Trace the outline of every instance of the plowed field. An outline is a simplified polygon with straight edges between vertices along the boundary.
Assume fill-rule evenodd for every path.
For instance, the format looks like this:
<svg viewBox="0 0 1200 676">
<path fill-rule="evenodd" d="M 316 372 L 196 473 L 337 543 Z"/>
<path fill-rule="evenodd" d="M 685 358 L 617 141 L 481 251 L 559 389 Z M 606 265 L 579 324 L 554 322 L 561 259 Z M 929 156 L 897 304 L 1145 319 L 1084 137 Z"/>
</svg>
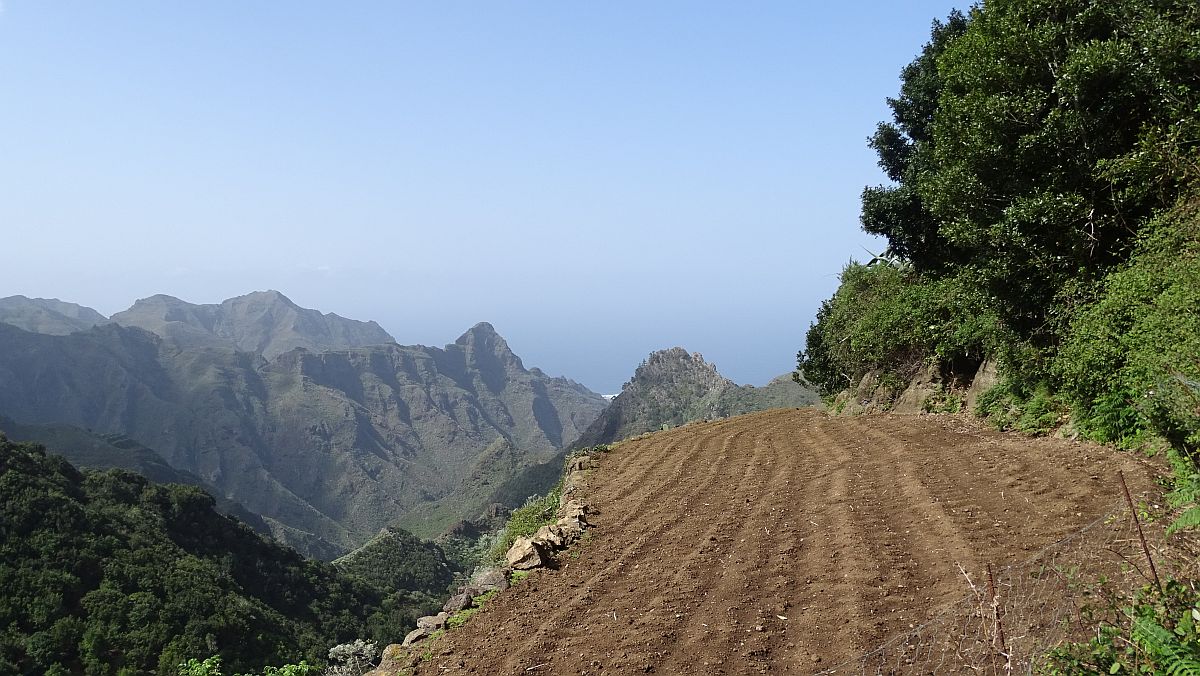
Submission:
<svg viewBox="0 0 1200 676">
<path fill-rule="evenodd" d="M 544 569 L 495 599 L 467 625 L 439 639 L 418 673 L 539 674 L 659 673 L 674 674 L 813 673 L 853 658 L 961 597 L 967 588 L 958 566 L 977 573 L 987 563 L 1000 566 L 1020 560 L 1109 511 L 1121 499 L 1115 471 L 1123 468 L 1135 493 L 1153 489 L 1149 471 L 1133 457 L 1090 444 L 1059 439 L 1033 439 L 991 431 L 966 418 L 943 416 L 831 417 L 814 410 L 778 410 L 688 426 L 617 446 L 592 473 L 586 501 L 595 511 L 591 536 L 562 558 L 556 570 Z"/>
</svg>

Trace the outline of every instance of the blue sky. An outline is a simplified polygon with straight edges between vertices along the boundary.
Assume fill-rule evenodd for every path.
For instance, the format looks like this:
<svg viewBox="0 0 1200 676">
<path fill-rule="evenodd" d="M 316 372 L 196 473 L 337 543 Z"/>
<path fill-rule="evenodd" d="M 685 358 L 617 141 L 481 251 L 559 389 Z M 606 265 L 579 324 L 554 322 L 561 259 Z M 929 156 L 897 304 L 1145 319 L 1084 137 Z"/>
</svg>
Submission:
<svg viewBox="0 0 1200 676">
<path fill-rule="evenodd" d="M 613 393 L 651 350 L 679 345 L 701 353 L 737 382 L 759 384 L 790 370 L 820 301 L 833 291 L 841 265 L 875 243 L 857 228 L 860 190 L 885 180 L 865 142 L 899 87 L 898 73 L 927 40 L 930 22 L 955 6 L 944 2 L 577 2 L 48 2 L 3 0 L 0 13 L 0 212 L 5 268 L 0 293 L 62 298 L 112 314 L 155 292 L 207 303 L 259 289 L 279 289 L 301 305 L 382 323 L 401 343 L 445 344 L 477 321 L 491 321 L 526 363 Z"/>
</svg>

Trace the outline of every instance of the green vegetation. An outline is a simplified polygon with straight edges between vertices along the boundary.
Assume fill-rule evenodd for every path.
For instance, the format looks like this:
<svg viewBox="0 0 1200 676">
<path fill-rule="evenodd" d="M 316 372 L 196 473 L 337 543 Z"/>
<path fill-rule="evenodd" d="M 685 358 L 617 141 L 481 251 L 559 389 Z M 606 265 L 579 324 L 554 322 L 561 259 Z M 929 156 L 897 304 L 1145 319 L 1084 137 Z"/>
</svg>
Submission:
<svg viewBox="0 0 1200 676">
<path fill-rule="evenodd" d="M 374 588 L 388 592 L 408 592 L 427 595 L 431 604 L 447 592 L 454 578 L 454 571 L 448 563 L 442 551 L 436 544 L 423 541 L 412 534 L 399 528 L 387 528 L 357 550 L 334 561 L 334 566 L 345 574 L 358 578 Z"/>
<path fill-rule="evenodd" d="M 461 628 L 490 601 L 500 593 L 496 590 L 492 590 L 472 599 L 473 607 L 456 612 L 447 619 L 447 626 L 452 629 Z"/>
<path fill-rule="evenodd" d="M 396 640 L 395 633 L 429 610 L 401 594 L 388 594 L 338 572 L 332 565 L 304 559 L 294 551 L 265 539 L 239 522 L 215 512 L 213 498 L 193 486 L 158 485 L 124 470 L 82 473 L 38 446 L 13 443 L 0 436 L 0 629 L 0 673 L 172 673 L 189 659 L 213 655 L 234 672 L 257 671 L 270 664 L 323 663 L 330 646 L 365 636 L 383 643 Z"/>
<path fill-rule="evenodd" d="M 1080 609 L 1082 616 L 1097 628 L 1096 636 L 1086 642 L 1066 644 L 1051 651 L 1041 672 L 1051 674 L 1106 673 L 1177 674 L 1200 674 L 1200 609 L 1197 605 L 1198 594 L 1194 587 L 1173 580 L 1166 583 L 1161 593 L 1153 586 L 1146 586 L 1127 600 L 1108 592 L 1094 595 L 1104 601 Z"/>
<path fill-rule="evenodd" d="M 1001 381 L 978 399 L 977 411 L 1002 428 L 1043 435 L 1070 421 L 1086 437 L 1131 448 L 1166 449 L 1175 472 L 1172 506 L 1188 508 L 1169 530 L 1200 526 L 1200 474 L 1195 463 L 1200 444 L 1200 81 L 1200 6 L 1186 0 L 992 0 L 933 25 L 931 40 L 903 72 L 900 95 L 889 100 L 894 120 L 881 124 L 870 142 L 893 184 L 864 190 L 861 225 L 888 240 L 888 250 L 868 264 L 849 263 L 834 296 L 822 305 L 799 358 L 799 371 L 827 397 L 869 378 L 894 399 L 919 370 L 934 365 L 945 376 L 969 377 L 988 355 L 999 361 Z M 1106 594 L 1107 606 L 1084 609 L 1097 632 L 1090 642 L 1059 647 L 1044 667 L 1051 673 L 1200 673 L 1200 596 L 1193 585 L 1171 580 L 1162 591 L 1149 587 L 1130 599 Z M 946 392 L 926 400 L 926 411 L 953 410 L 959 404 Z"/>
<path fill-rule="evenodd" d="M 178 676 L 224 676 L 221 658 L 213 656 L 203 660 L 191 659 L 179 665 L 177 672 Z M 302 661 L 297 664 L 291 664 L 280 667 L 266 667 L 261 672 L 261 676 L 318 676 L 323 672 L 320 667 Z M 237 676 L 258 676 L 255 674 L 243 674 Z"/>
<path fill-rule="evenodd" d="M 841 284 L 834 297 L 824 302 L 807 336 L 807 346 L 801 357 L 801 368 L 807 380 L 829 396 L 856 383 L 867 371 L 880 370 L 884 385 L 896 395 L 928 358 L 952 365 L 965 361 L 976 364 L 997 347 L 1001 324 L 995 312 L 988 307 L 986 295 L 958 278 L 931 279 L 927 282 L 911 268 L 880 264 L 865 265 L 852 263 L 843 270 Z"/>
<path fill-rule="evenodd" d="M 893 396 L 928 364 L 958 378 L 969 377 L 988 354 L 999 361 L 1002 383 L 980 400 L 978 410 L 1000 426 L 1041 435 L 1070 420 L 1087 437 L 1131 447 L 1165 439 L 1177 470 L 1176 503 L 1185 504 L 1199 493 L 1193 456 L 1200 444 L 1200 119 L 1200 7 L 1183 0 L 1070 0 L 1066 2 L 995 0 L 934 23 L 930 41 L 903 71 L 900 94 L 889 101 L 894 119 L 880 125 L 870 143 L 893 184 L 865 189 L 861 220 L 866 231 L 886 237 L 889 249 L 868 264 L 849 263 L 836 293 L 822 305 L 799 358 L 799 371 L 827 397 L 856 384 L 869 373 Z M 926 403 L 933 410 L 953 409 L 948 400 Z"/>
<path fill-rule="evenodd" d="M 497 538 L 490 552 L 490 560 L 501 562 L 517 538 L 531 536 L 543 526 L 553 522 L 560 503 L 562 484 L 560 480 L 545 496 L 529 498 L 523 506 L 513 511 L 506 525 Z"/>
</svg>

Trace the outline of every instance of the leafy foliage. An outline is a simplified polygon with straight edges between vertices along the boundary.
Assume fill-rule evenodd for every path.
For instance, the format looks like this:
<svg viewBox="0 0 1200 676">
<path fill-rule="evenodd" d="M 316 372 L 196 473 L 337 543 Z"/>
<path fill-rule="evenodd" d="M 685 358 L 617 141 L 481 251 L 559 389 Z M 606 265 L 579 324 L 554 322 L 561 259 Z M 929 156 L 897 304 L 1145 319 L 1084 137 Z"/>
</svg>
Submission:
<svg viewBox="0 0 1200 676">
<path fill-rule="evenodd" d="M 1152 586 L 1147 586 L 1128 599 L 1113 596 L 1109 590 L 1099 589 L 1093 596 L 1098 602 L 1080 609 L 1081 615 L 1093 623 L 1098 629 L 1090 641 L 1061 645 L 1049 653 L 1041 671 L 1052 674 L 1105 673 L 1129 673 L 1183 675 L 1200 674 L 1200 595 L 1194 587 L 1176 580 L 1167 580 L 1161 592 Z"/>
<path fill-rule="evenodd" d="M 0 673 L 168 673 L 195 656 L 212 654 L 232 670 L 245 671 L 307 659 L 312 664 L 323 662 L 329 646 L 364 636 L 393 641 L 398 619 L 410 620 L 414 607 L 409 599 L 384 593 L 262 537 L 239 522 L 214 512 L 214 499 L 193 486 L 156 484 L 123 470 L 83 473 L 38 446 L 12 443 L 0 435 L 0 588 Z"/>
<path fill-rule="evenodd" d="M 529 498 L 524 505 L 511 513 L 507 524 L 497 539 L 490 552 L 490 558 L 495 561 L 501 561 L 516 539 L 533 535 L 541 527 L 554 521 L 554 515 L 559 506 L 562 486 L 561 481 L 544 496 Z"/>
<path fill-rule="evenodd" d="M 893 184 L 866 189 L 863 195 L 863 229 L 888 238 L 888 253 L 867 266 L 852 264 L 843 271 L 841 288 L 822 307 L 799 356 L 799 370 L 828 396 L 853 384 L 869 373 L 901 381 L 919 362 L 966 363 L 982 351 L 998 357 L 1006 382 L 980 402 L 980 409 L 1002 426 L 1042 434 L 1063 421 L 1070 410 L 1084 435 L 1133 447 L 1153 437 L 1168 440 L 1177 466 L 1176 500 L 1182 504 L 1197 497 L 1194 454 L 1200 446 L 1200 166 L 1200 5 L 1183 0 L 993 0 L 934 24 L 930 40 L 903 73 L 900 95 L 888 100 L 894 119 L 880 125 L 870 143 Z"/>
<path fill-rule="evenodd" d="M 808 332 L 806 349 L 799 356 L 799 366 L 805 377 L 828 396 L 851 385 L 866 372 L 875 369 L 907 378 L 925 359 L 934 358 L 948 364 L 964 361 L 977 365 L 996 344 L 1000 330 L 999 320 L 987 307 L 987 299 L 963 279 L 950 277 L 926 281 L 914 272 L 885 265 L 864 265 L 852 263 L 844 267 L 839 288 L 833 297 L 822 304 L 815 323 Z"/>
<path fill-rule="evenodd" d="M 1148 223 L 1128 265 L 1107 276 L 1100 299 L 1077 314 L 1054 367 L 1064 388 L 1081 414 L 1080 425 L 1098 440 L 1118 443 L 1135 439 L 1141 430 L 1150 430 L 1182 446 L 1200 447 L 1200 371 L 1200 255 L 1200 202 L 1192 201 L 1170 211 Z"/>
</svg>

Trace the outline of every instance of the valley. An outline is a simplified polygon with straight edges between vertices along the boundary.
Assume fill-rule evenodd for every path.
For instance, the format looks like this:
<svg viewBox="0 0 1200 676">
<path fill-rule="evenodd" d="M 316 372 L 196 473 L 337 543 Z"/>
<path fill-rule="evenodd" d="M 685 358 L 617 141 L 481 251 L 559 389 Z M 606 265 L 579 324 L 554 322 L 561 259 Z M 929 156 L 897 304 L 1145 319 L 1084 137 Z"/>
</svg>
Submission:
<svg viewBox="0 0 1200 676">
<path fill-rule="evenodd" d="M 385 527 L 400 526 L 428 538 L 486 510 L 495 491 L 527 467 L 551 460 L 589 426 L 608 402 L 578 383 L 527 368 L 490 324 L 480 322 L 444 348 L 399 345 L 376 325 L 299 308 L 277 292 L 257 292 L 215 305 L 195 305 L 161 295 L 145 299 L 109 320 L 72 304 L 38 299 L 0 299 L 0 413 L 21 426 L 74 427 L 79 433 L 54 437 L 73 458 L 94 458 L 97 447 L 81 441 L 88 435 L 121 435 L 137 442 L 170 466 L 262 518 L 276 538 L 307 555 L 330 560 L 361 545 Z M 136 468 L 110 448 L 111 459 L 86 465 Z M 74 326 L 75 317 L 91 318 L 93 326 Z M 52 327 L 53 334 L 23 329 L 32 329 Z"/>
</svg>

